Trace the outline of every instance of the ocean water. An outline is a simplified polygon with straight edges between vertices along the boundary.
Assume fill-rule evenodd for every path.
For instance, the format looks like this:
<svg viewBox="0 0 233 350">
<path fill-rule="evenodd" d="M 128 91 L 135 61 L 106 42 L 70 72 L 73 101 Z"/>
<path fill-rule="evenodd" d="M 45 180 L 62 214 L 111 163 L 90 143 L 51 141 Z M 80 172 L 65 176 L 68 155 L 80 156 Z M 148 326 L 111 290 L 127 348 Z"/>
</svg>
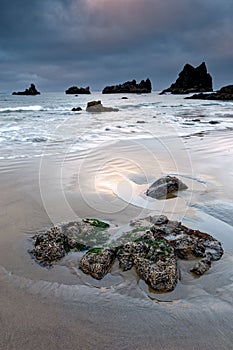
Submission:
<svg viewBox="0 0 233 350">
<path fill-rule="evenodd" d="M 136 95 L 130 94 L 125 96 L 129 99 L 121 99 L 122 94 L 110 95 L 103 95 L 97 92 L 90 95 L 67 95 L 61 93 L 43 93 L 38 96 L 14 96 L 7 94 L 0 94 L 0 138 L 1 152 L 0 159 L 27 158 L 42 156 L 44 152 L 52 154 L 58 153 L 66 147 L 67 152 L 70 153 L 94 147 L 108 141 L 129 139 L 154 138 L 165 136 L 181 136 L 213 131 L 225 130 L 233 127 L 233 102 L 190 100 L 185 100 L 183 96 L 166 95 L 161 96 L 156 92 L 149 94 Z M 87 102 L 93 100 L 101 100 L 104 106 L 119 108 L 119 112 L 105 113 L 89 113 L 85 110 Z M 71 109 L 78 106 L 82 108 L 82 112 L 72 112 Z"/>
</svg>

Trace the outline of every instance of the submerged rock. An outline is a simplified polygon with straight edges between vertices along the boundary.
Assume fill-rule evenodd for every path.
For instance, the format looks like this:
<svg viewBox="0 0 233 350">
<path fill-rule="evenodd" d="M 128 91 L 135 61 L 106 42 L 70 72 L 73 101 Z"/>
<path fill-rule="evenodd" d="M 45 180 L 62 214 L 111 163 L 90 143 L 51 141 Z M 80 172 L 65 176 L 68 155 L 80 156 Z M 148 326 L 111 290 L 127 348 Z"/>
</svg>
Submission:
<svg viewBox="0 0 233 350">
<path fill-rule="evenodd" d="M 203 275 L 206 272 L 210 269 L 211 265 L 211 261 L 209 259 L 205 258 L 206 259 L 203 259 L 197 262 L 190 271 L 199 276 Z"/>
<path fill-rule="evenodd" d="M 64 92 L 67 94 L 91 94 L 90 89 L 90 87 L 89 86 L 84 88 L 82 87 L 73 86 L 69 88 Z"/>
<path fill-rule="evenodd" d="M 105 87 L 102 92 L 104 94 L 124 93 L 151 93 L 152 89 L 152 87 L 150 79 L 146 79 L 145 81 L 143 80 L 139 83 L 136 82 L 136 80 L 128 81 L 118 85 L 108 86 Z"/>
<path fill-rule="evenodd" d="M 91 101 L 87 103 L 86 111 L 89 112 L 99 113 L 100 112 L 108 112 L 115 111 L 113 112 L 119 111 L 119 109 L 110 107 L 104 107 L 101 102 L 100 100 L 96 101 Z"/>
<path fill-rule="evenodd" d="M 171 86 L 160 93 L 162 94 L 168 93 L 177 94 L 185 94 L 199 92 L 204 92 L 213 91 L 212 83 L 212 79 L 211 75 L 207 71 L 206 65 L 204 61 L 199 66 L 195 68 L 191 64 L 186 64 L 183 69 L 179 74 L 179 76 L 175 83 L 171 84 Z"/>
<path fill-rule="evenodd" d="M 233 100 L 233 85 L 229 85 L 223 87 L 219 90 L 213 93 L 207 94 L 202 93 L 198 94 L 195 94 L 189 97 L 186 97 L 186 99 L 193 99 L 212 100 L 218 100 L 229 101 Z"/>
<path fill-rule="evenodd" d="M 25 91 L 13 92 L 12 95 L 36 95 L 40 94 L 39 90 L 38 92 L 34 84 L 31 84 L 29 88 L 25 89 Z"/>
<path fill-rule="evenodd" d="M 182 181 L 177 178 L 178 177 L 168 175 L 157 180 L 152 184 L 146 192 L 146 195 L 151 197 L 154 198 L 159 199 L 163 197 L 165 197 L 170 194 L 176 192 L 180 190 L 184 190 L 188 188 Z"/>
</svg>

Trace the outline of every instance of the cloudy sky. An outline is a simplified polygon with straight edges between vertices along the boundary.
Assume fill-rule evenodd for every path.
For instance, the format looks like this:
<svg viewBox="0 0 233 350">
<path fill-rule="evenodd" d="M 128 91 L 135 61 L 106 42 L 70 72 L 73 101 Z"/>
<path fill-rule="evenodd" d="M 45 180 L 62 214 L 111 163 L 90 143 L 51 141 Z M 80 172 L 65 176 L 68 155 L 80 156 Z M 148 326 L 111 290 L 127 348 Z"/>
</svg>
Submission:
<svg viewBox="0 0 233 350">
<path fill-rule="evenodd" d="M 196 66 L 205 60 L 209 72 L 213 77 L 215 89 L 227 84 L 233 84 L 233 0 L 47 0 L 0 0 L 0 91 L 22 90 L 28 86 L 31 82 L 35 82 L 40 91 L 62 91 L 72 85 L 85 86 L 90 85 L 92 90 L 101 90 L 105 85 L 119 83 L 125 80 L 151 78 L 154 90 L 160 90 L 167 87 L 174 81 L 186 62 Z"/>
</svg>

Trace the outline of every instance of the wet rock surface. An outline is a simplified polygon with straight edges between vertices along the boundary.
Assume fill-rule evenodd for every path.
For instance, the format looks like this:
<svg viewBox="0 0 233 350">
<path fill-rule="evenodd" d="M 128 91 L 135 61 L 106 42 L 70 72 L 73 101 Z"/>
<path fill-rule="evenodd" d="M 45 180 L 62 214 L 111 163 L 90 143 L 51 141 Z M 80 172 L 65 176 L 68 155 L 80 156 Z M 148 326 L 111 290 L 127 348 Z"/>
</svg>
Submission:
<svg viewBox="0 0 233 350">
<path fill-rule="evenodd" d="M 108 224 L 99 220 L 87 218 L 76 222 L 72 222 L 58 226 L 53 227 L 47 230 L 45 233 L 34 236 L 34 248 L 32 253 L 38 261 L 45 265 L 50 265 L 64 257 L 69 251 L 84 251 L 98 244 L 101 245 L 105 244 L 109 238 L 109 234 L 107 230 L 109 226 Z"/>
<path fill-rule="evenodd" d="M 186 97 L 186 99 L 193 99 L 212 100 L 216 100 L 229 101 L 233 100 L 233 85 L 229 85 L 223 87 L 219 90 L 213 93 L 211 93 L 203 94 L 205 93 L 195 94 L 189 97 Z"/>
<path fill-rule="evenodd" d="M 190 271 L 197 275 L 201 276 L 202 275 L 210 269 L 211 265 L 211 261 L 209 259 L 205 258 L 206 259 L 203 259 L 197 262 Z"/>
<path fill-rule="evenodd" d="M 212 262 L 219 260 L 223 254 L 223 249 L 220 242 L 208 234 L 200 231 L 191 229 L 183 225 L 177 221 L 171 221 L 164 215 L 158 215 L 136 220 L 131 222 L 129 231 L 124 232 L 121 237 L 114 241 L 109 232 L 110 228 L 108 223 L 95 219 L 86 219 L 76 222 L 65 224 L 60 227 L 55 227 L 50 229 L 43 234 L 39 234 L 34 237 L 34 248 L 32 252 L 37 260 L 45 264 L 51 264 L 55 261 L 64 257 L 70 250 L 75 251 L 84 251 L 84 254 L 79 263 L 79 268 L 85 273 L 99 280 L 109 273 L 114 262 L 118 261 L 119 267 L 123 272 L 135 268 L 139 278 L 143 279 L 152 289 L 158 292 L 168 292 L 174 290 L 179 280 L 179 274 L 183 272 L 178 272 L 177 263 L 180 259 L 193 261 L 193 268 L 189 271 L 197 276 L 201 276 L 211 268 Z"/>
<path fill-rule="evenodd" d="M 154 198 L 159 199 L 168 196 L 168 195 L 179 191 L 180 190 L 184 190 L 188 188 L 183 182 L 176 177 L 174 176 L 167 175 L 167 176 L 161 178 L 155 181 L 149 188 L 146 192 L 146 195 L 151 197 Z"/>
<path fill-rule="evenodd" d="M 79 264 L 79 268 L 85 273 L 92 276 L 94 278 L 98 280 L 102 279 L 110 270 L 115 259 L 116 254 L 115 253 L 115 249 L 109 249 L 93 248 L 88 251 L 81 259 Z"/>
<path fill-rule="evenodd" d="M 139 83 L 136 82 L 136 80 L 128 81 L 118 85 L 108 86 L 105 87 L 102 92 L 104 94 L 124 93 L 151 93 L 152 89 L 152 87 L 150 79 L 145 79 L 147 80 L 143 80 Z"/>
<path fill-rule="evenodd" d="M 119 109 L 110 107 L 104 107 L 101 102 L 100 100 L 96 101 L 91 101 L 87 103 L 86 111 L 89 112 L 97 113 L 104 112 L 109 112 L 113 111 L 115 112 L 119 111 Z"/>
<path fill-rule="evenodd" d="M 189 64 L 186 64 L 183 69 L 179 74 L 179 76 L 175 83 L 171 84 L 171 86 L 160 93 L 162 94 L 168 93 L 175 94 L 185 94 L 199 92 L 206 92 L 213 91 L 212 83 L 212 79 L 211 75 L 207 71 L 206 65 L 204 61 L 196 68 Z"/>
<path fill-rule="evenodd" d="M 25 89 L 25 91 L 13 92 L 12 95 L 36 95 L 40 94 L 39 90 L 38 92 L 34 84 L 31 84 L 29 88 Z"/>
</svg>

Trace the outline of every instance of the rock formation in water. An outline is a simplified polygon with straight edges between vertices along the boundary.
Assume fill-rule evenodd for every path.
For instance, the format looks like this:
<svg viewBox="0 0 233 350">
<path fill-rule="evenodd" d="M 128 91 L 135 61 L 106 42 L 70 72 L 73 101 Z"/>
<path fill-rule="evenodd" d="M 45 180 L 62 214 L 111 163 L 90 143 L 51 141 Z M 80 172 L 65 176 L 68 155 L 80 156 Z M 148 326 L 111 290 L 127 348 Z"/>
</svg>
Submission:
<svg viewBox="0 0 233 350">
<path fill-rule="evenodd" d="M 186 64 L 183 69 L 179 74 L 179 76 L 175 83 L 174 83 L 168 88 L 162 91 L 161 94 L 169 93 L 174 94 L 185 94 L 199 92 L 208 92 L 213 91 L 212 81 L 212 77 L 207 71 L 205 61 L 196 68 L 189 64 Z"/>
<path fill-rule="evenodd" d="M 178 260 L 194 260 L 194 265 L 190 271 L 197 276 L 201 276 L 211 268 L 212 262 L 219 260 L 223 254 L 223 249 L 220 242 L 208 234 L 197 230 L 190 229 L 179 222 L 175 221 L 170 221 L 166 216 L 162 215 L 135 220 L 130 223 L 131 230 L 122 233 L 122 236 L 113 241 L 111 235 L 108 224 L 102 221 L 95 219 L 84 219 L 80 221 L 61 225 L 60 227 L 54 227 L 42 234 L 37 234 L 34 238 L 34 248 L 32 252 L 36 259 L 44 264 L 49 265 L 62 258 L 70 251 L 84 251 L 84 254 L 79 262 L 79 267 L 84 273 L 89 275 L 98 280 L 104 278 L 106 274 L 110 272 L 114 262 L 118 261 L 120 270 L 125 271 L 131 270 L 134 267 L 139 277 L 143 279 L 153 290 L 160 292 L 168 292 L 174 290 L 178 281 L 179 275 L 183 271 L 178 271 L 177 264 Z"/>
<path fill-rule="evenodd" d="M 136 80 L 128 81 L 122 84 L 110 86 L 106 86 L 103 90 L 102 93 L 105 94 L 124 93 L 151 93 L 152 89 L 152 85 L 150 79 L 145 79 L 147 80 L 143 80 L 139 83 L 136 82 Z"/>
<path fill-rule="evenodd" d="M 75 111 L 74 112 L 78 111 L 82 111 L 82 108 L 80 107 L 73 107 L 71 111 Z"/>
<path fill-rule="evenodd" d="M 169 194 L 173 194 L 178 191 L 187 189 L 188 187 L 180 180 L 177 177 L 168 175 L 166 176 L 161 178 L 155 181 L 149 188 L 146 192 L 146 195 L 151 197 L 154 198 L 159 199 L 168 196 Z"/>
<path fill-rule="evenodd" d="M 119 111 L 119 109 L 110 107 L 104 107 L 101 102 L 100 100 L 96 101 L 91 101 L 87 103 L 86 111 L 89 112 L 97 113 L 104 112 L 109 112 L 113 111 L 115 112 Z"/>
<path fill-rule="evenodd" d="M 82 87 L 73 86 L 69 88 L 64 92 L 67 94 L 91 94 L 89 86 L 84 88 Z"/>
<path fill-rule="evenodd" d="M 12 95 L 36 95 L 40 94 L 39 90 L 38 92 L 34 84 L 31 84 L 29 88 L 28 88 L 24 91 L 20 92 L 22 91 L 17 92 L 13 92 Z"/>
<path fill-rule="evenodd" d="M 193 95 L 189 97 L 186 97 L 186 99 L 193 99 L 212 100 L 217 100 L 228 101 L 232 101 L 233 99 L 233 85 L 229 85 L 223 87 L 219 90 L 213 93 L 208 93 L 206 94 L 202 93 Z"/>
</svg>

